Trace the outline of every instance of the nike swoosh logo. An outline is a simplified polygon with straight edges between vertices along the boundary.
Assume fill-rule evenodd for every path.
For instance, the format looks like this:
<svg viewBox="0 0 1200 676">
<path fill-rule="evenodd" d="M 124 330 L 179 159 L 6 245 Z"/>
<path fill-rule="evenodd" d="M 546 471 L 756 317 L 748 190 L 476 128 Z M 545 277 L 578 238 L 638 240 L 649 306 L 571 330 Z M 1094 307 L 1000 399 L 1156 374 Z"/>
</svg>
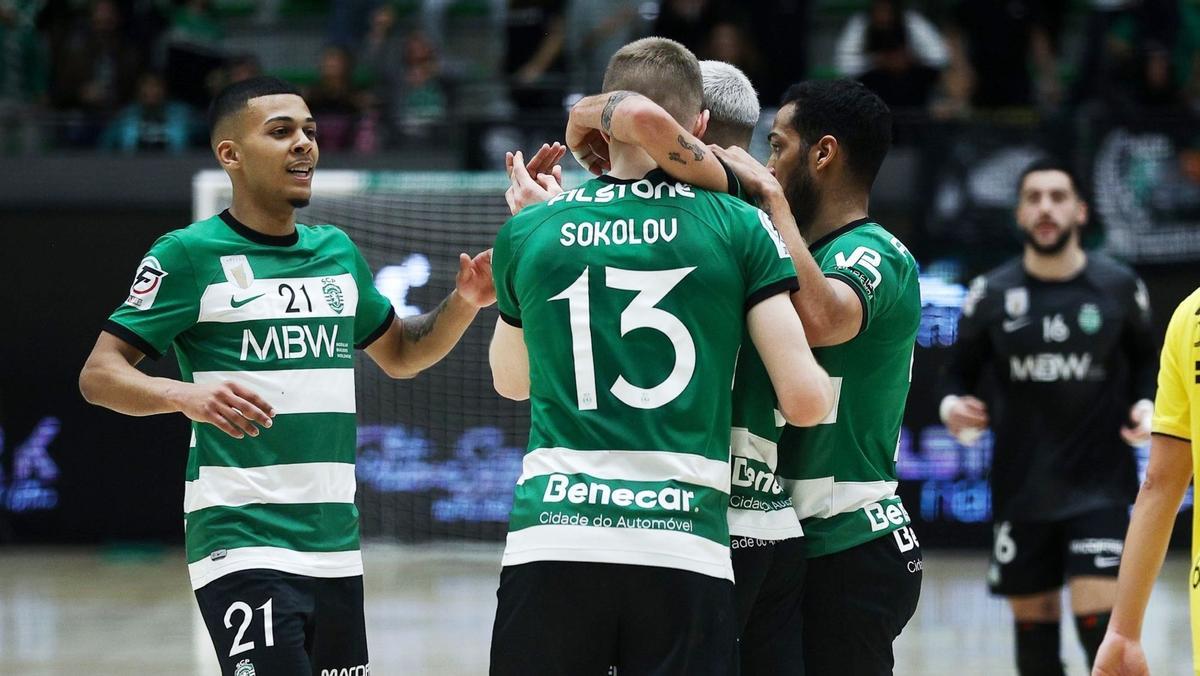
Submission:
<svg viewBox="0 0 1200 676">
<path fill-rule="evenodd" d="M 1120 557 L 1107 557 L 1099 555 L 1094 557 L 1094 566 L 1097 568 L 1111 568 L 1119 565 L 1120 561 Z"/>
<path fill-rule="evenodd" d="M 1002 322 L 1002 327 L 1005 333 L 1010 333 L 1026 326 L 1030 324 L 1030 319 L 1023 317 L 1013 320 L 1006 320 Z"/>
<path fill-rule="evenodd" d="M 239 308 L 261 297 L 266 294 L 258 294 L 258 295 L 247 298 L 243 300 L 239 300 L 235 298 L 230 298 L 230 303 L 231 307 L 235 308 Z"/>
</svg>

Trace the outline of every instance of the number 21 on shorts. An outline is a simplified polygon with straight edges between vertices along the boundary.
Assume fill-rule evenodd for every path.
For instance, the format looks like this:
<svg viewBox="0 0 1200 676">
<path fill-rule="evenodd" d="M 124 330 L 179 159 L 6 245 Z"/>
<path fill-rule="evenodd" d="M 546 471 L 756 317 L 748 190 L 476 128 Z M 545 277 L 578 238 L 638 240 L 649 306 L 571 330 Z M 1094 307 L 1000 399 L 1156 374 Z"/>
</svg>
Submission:
<svg viewBox="0 0 1200 676">
<path fill-rule="evenodd" d="M 229 655 L 231 657 L 255 649 L 255 641 L 247 641 L 243 643 L 244 634 L 252 623 L 253 611 L 247 602 L 237 601 L 230 605 L 224 615 L 224 625 L 226 629 L 232 629 L 234 625 L 234 615 L 238 613 L 242 615 Z M 256 609 L 263 613 L 264 631 L 264 642 L 266 647 L 274 647 L 272 605 L 273 599 L 269 599 Z"/>
</svg>

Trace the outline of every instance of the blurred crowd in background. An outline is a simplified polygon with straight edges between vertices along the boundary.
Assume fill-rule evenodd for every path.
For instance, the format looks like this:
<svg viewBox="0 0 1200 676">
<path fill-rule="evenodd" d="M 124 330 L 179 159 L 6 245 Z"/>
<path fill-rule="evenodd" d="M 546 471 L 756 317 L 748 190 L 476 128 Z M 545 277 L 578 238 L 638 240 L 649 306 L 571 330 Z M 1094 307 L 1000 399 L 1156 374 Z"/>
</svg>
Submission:
<svg viewBox="0 0 1200 676">
<path fill-rule="evenodd" d="M 628 40 L 651 34 L 677 39 L 703 58 L 723 60 L 741 67 L 754 81 L 765 107 L 774 106 L 788 84 L 804 78 L 849 77 L 861 79 L 908 121 L 1058 119 L 1103 116 L 1128 123 L 1164 115 L 1189 121 L 1200 109 L 1200 0 L 359 0 L 0 0 L 0 155 L 80 149 L 130 153 L 170 153 L 205 148 L 208 139 L 203 113 L 212 94 L 226 84 L 264 72 L 300 83 L 318 120 L 322 148 L 366 154 L 436 142 L 440 129 L 479 128 L 475 146 L 513 147 L 527 131 L 558 128 L 577 96 L 598 91 L 609 55 Z"/>
</svg>

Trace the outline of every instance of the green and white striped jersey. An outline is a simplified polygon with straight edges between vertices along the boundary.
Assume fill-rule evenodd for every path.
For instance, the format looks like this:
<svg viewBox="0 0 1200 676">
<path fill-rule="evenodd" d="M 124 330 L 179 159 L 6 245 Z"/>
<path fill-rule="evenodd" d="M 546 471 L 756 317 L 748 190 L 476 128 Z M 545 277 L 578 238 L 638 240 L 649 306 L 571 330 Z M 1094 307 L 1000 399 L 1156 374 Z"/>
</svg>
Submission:
<svg viewBox="0 0 1200 676">
<path fill-rule="evenodd" d="M 522 328 L 530 359 L 531 423 L 529 446 L 515 493 L 503 565 L 552 560 L 634 564 L 676 568 L 732 580 L 727 517 L 730 489 L 730 392 L 747 310 L 762 299 L 797 287 L 788 252 L 765 213 L 732 197 L 691 188 L 657 170 L 638 180 L 594 179 L 547 202 L 527 208 L 504 224 L 494 245 L 493 268 L 501 317 Z"/>
<path fill-rule="evenodd" d="M 813 256 L 827 277 L 845 281 L 858 294 L 863 306 L 862 326 L 857 336 L 843 344 L 813 349 L 814 356 L 832 378 L 835 394 L 834 409 L 818 426 L 803 428 L 787 427 L 780 440 L 779 473 L 792 496 L 806 535 L 809 558 L 840 552 L 904 528 L 911 521 L 896 491 L 898 483 L 895 470 L 902 419 L 910 386 L 915 340 L 922 314 L 917 263 L 905 246 L 880 225 L 863 218 L 845 225 L 809 246 Z M 908 531 L 895 535 L 902 550 L 913 546 Z"/>
<path fill-rule="evenodd" d="M 777 446 L 785 421 L 777 409 L 777 397 L 765 367 L 749 335 L 745 331 L 737 363 L 732 395 L 731 461 L 732 466 L 730 504 L 728 520 L 731 537 L 747 537 L 771 542 L 803 536 L 803 531 L 790 494 L 785 491 L 776 472 L 778 460 Z M 734 175 L 730 173 L 733 194 L 747 203 L 754 204 Z"/>
<path fill-rule="evenodd" d="M 785 422 L 777 408 L 777 399 L 767 371 L 747 331 L 738 358 L 732 396 L 731 460 L 732 464 L 730 505 L 728 519 L 731 536 L 773 541 L 799 537 L 804 534 L 790 494 L 785 491 L 776 472 L 778 461 L 777 444 Z"/>
<path fill-rule="evenodd" d="M 362 574 L 355 492 L 356 410 L 352 349 L 365 347 L 384 333 L 394 317 L 390 302 L 374 288 L 369 267 L 346 234 L 332 225 L 298 226 L 291 236 L 269 236 L 249 229 L 226 212 L 160 237 L 140 265 L 126 302 L 112 314 L 104 329 L 156 358 L 173 343 L 184 381 L 199 383 L 234 382 L 255 391 L 276 409 L 273 425 L 258 436 L 234 439 L 210 424 L 193 423 L 185 487 L 186 549 L 193 589 L 240 569 L 263 568 L 316 577 L 342 577 Z"/>
</svg>

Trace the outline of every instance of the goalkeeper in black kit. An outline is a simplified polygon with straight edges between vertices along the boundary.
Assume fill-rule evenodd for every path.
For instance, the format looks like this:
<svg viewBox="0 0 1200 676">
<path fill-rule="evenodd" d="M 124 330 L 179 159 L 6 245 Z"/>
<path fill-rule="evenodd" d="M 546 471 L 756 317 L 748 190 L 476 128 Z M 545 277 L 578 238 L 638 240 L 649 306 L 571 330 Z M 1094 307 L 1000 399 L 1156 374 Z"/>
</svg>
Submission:
<svg viewBox="0 0 1200 676">
<path fill-rule="evenodd" d="M 1071 609 L 1090 666 L 1094 660 L 1114 603 L 1119 564 L 1137 482 L 1133 446 L 1149 440 L 1157 357 L 1146 288 L 1132 270 L 1104 256 L 1083 251 L 1079 234 L 1087 219 L 1087 208 L 1069 168 L 1042 160 L 1026 169 L 1019 180 L 1016 219 L 1025 240 L 1024 255 L 974 280 L 964 304 L 956 347 L 943 379 L 946 391 L 940 407 L 941 419 L 960 441 L 969 442 L 988 426 L 994 433 L 992 478 L 994 542 L 988 574 L 991 592 L 1008 598 L 1015 619 L 1017 668 L 1021 676 L 1064 675 L 1060 646 L 1061 587 L 1069 585 Z"/>
</svg>

